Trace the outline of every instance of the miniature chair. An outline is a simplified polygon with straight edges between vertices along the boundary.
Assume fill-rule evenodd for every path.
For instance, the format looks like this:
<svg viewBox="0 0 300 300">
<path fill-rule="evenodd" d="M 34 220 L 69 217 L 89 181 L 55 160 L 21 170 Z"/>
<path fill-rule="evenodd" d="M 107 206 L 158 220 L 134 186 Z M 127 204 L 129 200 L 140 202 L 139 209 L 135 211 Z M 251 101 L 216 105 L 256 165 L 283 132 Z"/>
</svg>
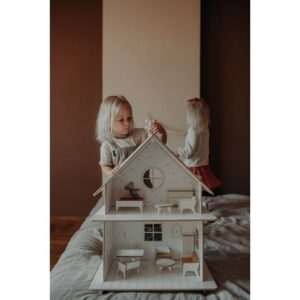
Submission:
<svg viewBox="0 0 300 300">
<path fill-rule="evenodd" d="M 171 250 L 169 246 L 159 246 L 161 247 L 156 247 L 155 250 L 155 261 L 159 259 L 166 258 L 172 259 L 172 255 Z"/>
<path fill-rule="evenodd" d="M 121 263 L 123 262 L 118 262 L 118 273 L 119 275 L 121 271 L 123 274 L 125 280 L 126 278 L 126 272 L 133 269 L 137 269 L 137 272 L 140 276 L 140 260 L 136 260 L 136 261 L 127 262 Z"/>
<path fill-rule="evenodd" d="M 193 251 L 191 256 L 181 256 L 181 258 L 180 260 L 183 265 L 183 276 L 187 275 L 186 274 L 186 272 L 194 272 L 195 276 L 199 276 L 198 269 L 200 264 L 199 262 L 199 258 L 197 254 L 197 252 Z"/>
<path fill-rule="evenodd" d="M 197 197 L 193 196 L 190 198 L 178 199 L 178 210 L 180 214 L 181 214 L 184 209 L 189 209 L 193 211 L 193 213 L 196 213 L 195 208 L 196 202 L 196 198 Z"/>
</svg>

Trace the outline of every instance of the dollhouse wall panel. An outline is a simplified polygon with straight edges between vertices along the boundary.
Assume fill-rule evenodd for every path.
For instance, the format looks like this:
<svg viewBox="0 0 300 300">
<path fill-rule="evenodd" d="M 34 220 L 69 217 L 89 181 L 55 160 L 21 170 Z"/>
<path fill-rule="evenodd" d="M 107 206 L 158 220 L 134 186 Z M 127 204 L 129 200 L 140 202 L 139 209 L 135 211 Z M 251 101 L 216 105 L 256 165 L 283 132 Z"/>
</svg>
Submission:
<svg viewBox="0 0 300 300">
<path fill-rule="evenodd" d="M 113 247 L 114 249 L 114 235 L 113 237 L 114 229 L 114 223 L 112 222 L 105 222 L 104 225 L 104 243 L 103 248 L 104 252 L 103 259 L 104 257 L 103 266 L 103 273 L 104 281 L 109 271 L 110 267 L 113 262 L 114 256 Z"/>
<path fill-rule="evenodd" d="M 196 204 L 196 211 L 201 213 L 201 205 L 200 205 L 202 202 L 202 188 L 201 183 L 199 183 L 195 185 L 195 195 L 197 199 Z"/>
<path fill-rule="evenodd" d="M 195 225 L 195 242 L 196 248 L 195 250 L 197 251 L 200 262 L 200 266 L 199 270 L 200 274 L 200 280 L 203 280 L 203 266 L 204 268 L 203 245 L 204 241 L 203 240 L 203 222 L 197 222 Z"/>
<path fill-rule="evenodd" d="M 108 202 L 110 201 L 109 199 L 107 189 L 108 191 L 107 185 L 106 185 L 102 193 L 104 200 L 104 201 L 105 214 L 107 214 L 109 210 L 108 206 Z"/>
<path fill-rule="evenodd" d="M 132 249 L 141 248 L 145 251 L 143 259 L 146 260 L 153 260 L 155 256 L 155 247 L 162 246 L 169 246 L 171 249 L 173 259 L 179 259 L 182 254 L 182 233 L 194 233 L 194 222 L 167 222 L 163 223 L 155 222 L 115 222 L 114 231 L 114 253 L 119 249 Z M 162 241 L 145 241 L 144 238 L 145 231 L 144 230 L 144 224 L 162 224 Z M 179 234 L 175 234 L 175 229 L 179 229 Z"/>
<path fill-rule="evenodd" d="M 143 189 L 145 196 L 145 206 L 151 206 L 163 202 L 167 202 L 167 190 L 171 188 L 184 189 L 197 189 L 197 183 L 180 167 L 165 153 L 154 141 L 153 143 L 148 144 L 144 150 L 135 157 L 120 174 L 113 179 L 113 186 L 117 188 L 113 188 L 113 205 L 115 205 L 115 201 L 119 196 L 121 191 L 129 181 L 134 181 L 135 187 Z M 157 169 L 162 176 L 162 182 L 161 186 L 152 189 L 146 186 L 143 181 L 143 177 L 146 171 L 151 167 Z"/>
<path fill-rule="evenodd" d="M 112 182 L 109 182 L 106 186 L 106 194 L 107 198 L 106 203 L 106 213 L 108 213 L 111 208 L 113 204 L 112 197 L 112 191 L 113 185 L 112 187 Z"/>
</svg>

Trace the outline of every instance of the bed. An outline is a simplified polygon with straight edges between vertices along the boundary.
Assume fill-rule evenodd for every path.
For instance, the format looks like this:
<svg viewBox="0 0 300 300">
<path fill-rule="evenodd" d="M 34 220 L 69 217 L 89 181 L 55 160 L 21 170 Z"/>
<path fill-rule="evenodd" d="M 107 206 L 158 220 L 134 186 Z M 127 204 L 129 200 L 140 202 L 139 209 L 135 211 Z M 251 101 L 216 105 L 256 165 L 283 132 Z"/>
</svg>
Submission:
<svg viewBox="0 0 300 300">
<path fill-rule="evenodd" d="M 205 259 L 217 283 L 218 288 L 205 294 L 192 292 L 164 292 L 160 293 L 154 292 L 117 292 L 103 293 L 88 289 L 102 260 L 101 256 L 102 246 L 102 230 L 101 224 L 90 221 L 92 216 L 98 211 L 102 204 L 102 200 L 100 199 L 80 228 L 72 237 L 66 249 L 52 270 L 50 276 L 50 286 L 51 300 L 72 299 L 90 300 L 99 299 L 161 299 L 176 300 L 183 299 L 187 300 L 198 299 L 250 299 L 250 197 L 242 195 L 229 194 L 213 197 L 203 197 L 205 207 L 218 217 L 216 221 L 205 224 L 204 231 L 205 238 L 204 249 Z"/>
</svg>

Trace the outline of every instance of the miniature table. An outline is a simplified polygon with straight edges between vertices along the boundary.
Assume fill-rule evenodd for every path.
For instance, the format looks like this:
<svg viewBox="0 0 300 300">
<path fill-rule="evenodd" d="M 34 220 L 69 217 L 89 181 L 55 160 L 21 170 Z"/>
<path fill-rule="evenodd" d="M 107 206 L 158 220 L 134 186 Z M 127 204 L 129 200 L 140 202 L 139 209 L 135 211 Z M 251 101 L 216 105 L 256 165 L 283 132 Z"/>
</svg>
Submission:
<svg viewBox="0 0 300 300">
<path fill-rule="evenodd" d="M 144 255 L 144 249 L 118 249 L 116 253 L 116 257 L 143 257 Z"/>
<path fill-rule="evenodd" d="M 162 209 L 167 209 L 170 214 L 172 213 L 172 208 L 173 204 L 171 203 L 165 203 L 163 204 L 157 204 L 156 203 L 155 208 L 157 208 L 157 212 L 159 216 L 160 214 L 161 213 Z"/>
<path fill-rule="evenodd" d="M 164 259 L 158 259 L 156 262 L 156 264 L 159 268 L 159 272 L 161 272 L 164 268 L 168 267 L 170 272 L 172 271 L 172 266 L 176 265 L 175 264 L 175 261 L 171 259 L 167 259 L 163 258 Z"/>
</svg>

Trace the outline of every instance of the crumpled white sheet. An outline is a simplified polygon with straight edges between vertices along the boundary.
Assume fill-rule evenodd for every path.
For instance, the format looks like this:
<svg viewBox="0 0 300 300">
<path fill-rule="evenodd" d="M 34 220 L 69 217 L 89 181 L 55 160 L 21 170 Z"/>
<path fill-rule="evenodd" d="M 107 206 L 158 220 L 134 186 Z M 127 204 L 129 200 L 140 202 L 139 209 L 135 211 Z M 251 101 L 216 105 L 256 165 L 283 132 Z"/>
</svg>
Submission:
<svg viewBox="0 0 300 300">
<path fill-rule="evenodd" d="M 73 299 L 88 300 L 112 299 L 119 300 L 133 299 L 148 300 L 184 300 L 205 299 L 209 300 L 250 299 L 250 200 L 249 196 L 230 194 L 212 197 L 203 197 L 204 205 L 219 218 L 215 221 L 205 224 L 204 231 L 205 238 L 204 243 L 204 249 L 205 259 L 218 285 L 217 289 L 206 294 L 191 292 L 115 292 L 103 293 L 89 290 L 90 284 L 102 260 L 99 254 L 101 249 L 101 224 L 90 221 L 92 215 L 98 210 L 101 205 L 100 199 L 78 231 L 73 236 L 64 252 L 51 272 L 51 300 Z"/>
</svg>

